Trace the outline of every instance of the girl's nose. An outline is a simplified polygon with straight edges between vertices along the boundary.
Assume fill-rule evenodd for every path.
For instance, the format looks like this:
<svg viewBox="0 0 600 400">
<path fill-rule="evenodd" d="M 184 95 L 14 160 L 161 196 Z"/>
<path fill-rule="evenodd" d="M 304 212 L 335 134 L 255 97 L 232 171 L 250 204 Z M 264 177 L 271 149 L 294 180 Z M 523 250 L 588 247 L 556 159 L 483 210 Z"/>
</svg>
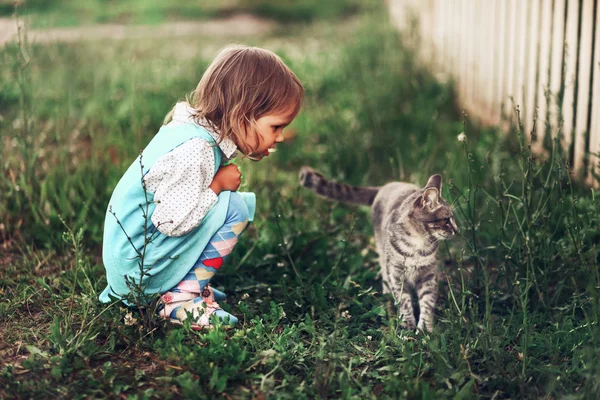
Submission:
<svg viewBox="0 0 600 400">
<path fill-rule="evenodd" d="M 284 141 L 284 138 L 283 133 L 278 133 L 280 134 L 276 137 L 275 141 L 278 143 L 280 143 Z"/>
</svg>

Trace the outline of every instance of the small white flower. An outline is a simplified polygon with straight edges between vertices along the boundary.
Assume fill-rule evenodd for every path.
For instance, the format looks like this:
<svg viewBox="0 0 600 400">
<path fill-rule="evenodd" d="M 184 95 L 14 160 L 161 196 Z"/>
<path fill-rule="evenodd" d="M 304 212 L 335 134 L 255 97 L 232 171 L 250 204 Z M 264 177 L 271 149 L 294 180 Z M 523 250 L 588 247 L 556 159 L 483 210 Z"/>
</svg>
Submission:
<svg viewBox="0 0 600 400">
<path fill-rule="evenodd" d="M 457 140 L 460 142 L 465 142 L 467 138 L 464 132 L 462 132 L 457 136 Z"/>
<path fill-rule="evenodd" d="M 241 300 L 245 300 L 249 298 L 250 297 L 248 293 L 244 293 L 241 298 L 243 299 Z"/>
<path fill-rule="evenodd" d="M 372 340 L 372 336 L 368 335 L 367 338 L 368 340 Z"/>
<path fill-rule="evenodd" d="M 345 310 L 341 312 L 341 316 L 344 318 L 349 319 L 351 318 L 351 316 L 348 311 L 349 310 Z"/>
<path fill-rule="evenodd" d="M 126 314 L 124 318 L 124 322 L 126 326 L 130 326 L 135 324 L 137 323 L 137 319 L 133 317 L 132 313 L 130 312 Z"/>
</svg>

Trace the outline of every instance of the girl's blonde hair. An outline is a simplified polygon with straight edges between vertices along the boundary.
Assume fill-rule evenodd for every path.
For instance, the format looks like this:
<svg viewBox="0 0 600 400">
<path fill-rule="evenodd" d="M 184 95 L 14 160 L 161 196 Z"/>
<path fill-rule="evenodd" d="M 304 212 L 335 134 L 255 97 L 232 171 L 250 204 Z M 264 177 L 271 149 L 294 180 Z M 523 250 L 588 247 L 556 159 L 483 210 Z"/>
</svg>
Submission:
<svg viewBox="0 0 600 400">
<path fill-rule="evenodd" d="M 304 88 L 297 77 L 275 53 L 264 49 L 239 45 L 231 45 L 221 50 L 206 70 L 192 95 L 191 104 L 196 111 L 194 117 L 199 124 L 205 121 L 219 134 L 219 142 L 226 138 L 231 138 L 245 155 L 251 154 L 255 149 L 249 146 L 247 138 L 253 131 L 253 125 L 263 116 L 272 113 L 292 111 L 291 115 L 295 117 L 299 111 L 304 97 Z"/>
</svg>

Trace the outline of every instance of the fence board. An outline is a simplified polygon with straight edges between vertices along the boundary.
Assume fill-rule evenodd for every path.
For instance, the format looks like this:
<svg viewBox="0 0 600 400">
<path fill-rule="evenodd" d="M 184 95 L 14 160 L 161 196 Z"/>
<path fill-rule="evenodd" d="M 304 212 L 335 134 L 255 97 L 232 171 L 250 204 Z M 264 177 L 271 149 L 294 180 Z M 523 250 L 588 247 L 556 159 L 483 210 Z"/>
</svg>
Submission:
<svg viewBox="0 0 600 400">
<path fill-rule="evenodd" d="M 587 182 L 598 187 L 600 182 L 592 176 L 595 175 L 600 175 L 600 159 L 597 155 L 600 151 L 600 65 L 600 4 L 596 1 L 595 30 L 595 37 L 594 56 L 592 64 L 593 71 L 593 84 L 592 107 L 592 121 L 590 129 L 590 142 L 589 149 L 591 154 L 590 158 L 591 172 L 588 176 Z"/>
<path fill-rule="evenodd" d="M 444 53 L 443 60 L 442 65 L 441 63 L 442 69 L 449 73 L 448 68 L 450 64 L 450 52 L 448 51 L 450 43 L 451 20 L 453 20 L 447 16 L 451 15 L 451 5 L 447 1 L 442 1 L 440 9 L 441 10 L 440 19 L 444 21 L 443 26 L 443 41 L 441 46 L 440 51 Z"/>
<path fill-rule="evenodd" d="M 517 26 L 515 28 L 515 56 L 513 64 L 513 92 L 514 104 L 519 106 L 522 113 L 525 106 L 524 101 L 524 87 L 526 78 L 524 61 L 526 56 L 526 45 L 528 41 L 527 32 L 527 21 L 530 11 L 529 2 L 517 1 L 515 5 Z"/>
<path fill-rule="evenodd" d="M 434 56 L 432 60 L 433 62 L 434 71 L 439 71 L 443 68 L 445 55 L 444 46 L 444 40 L 446 28 L 446 19 L 443 12 L 446 2 L 442 2 L 435 0 L 432 11 L 432 25 L 434 26 L 433 35 L 433 52 Z"/>
<path fill-rule="evenodd" d="M 593 0 L 583 0 L 581 14 L 581 32 L 579 50 L 579 62 L 577 80 L 576 117 L 574 128 L 574 170 L 580 173 L 584 165 L 586 146 L 586 132 L 588 132 L 588 112 L 590 96 L 590 82 L 592 47 L 593 14 L 594 8 L 594 4 Z"/>
<path fill-rule="evenodd" d="M 495 30 L 498 22 L 495 16 L 495 12 L 497 4 L 497 0 L 493 0 L 486 2 L 478 1 L 479 7 L 482 11 L 482 17 L 477 27 L 482 31 L 484 40 L 481 41 L 481 51 L 482 57 L 480 71 L 481 82 L 478 87 L 478 92 L 482 99 L 482 116 L 486 121 L 490 121 L 493 113 L 494 99 L 493 100 L 495 76 L 497 72 L 496 57 L 495 47 L 490 44 L 495 42 Z"/>
<path fill-rule="evenodd" d="M 495 87 L 494 100 L 492 110 L 492 123 L 497 124 L 501 121 L 501 109 L 505 93 L 505 88 L 504 84 L 505 76 L 505 68 L 507 49 L 505 32 L 507 23 L 507 5 L 504 0 L 500 0 L 496 4 L 497 17 L 498 23 L 495 30 L 497 62 L 497 72 L 495 75 Z"/>
<path fill-rule="evenodd" d="M 512 52 L 514 37 L 512 33 L 514 33 L 513 24 L 514 21 L 512 17 L 513 12 L 511 0 L 502 0 L 503 11 L 503 15 L 502 19 L 504 22 L 501 32 L 498 33 L 505 38 L 503 42 L 503 47 L 502 78 L 500 82 L 501 87 L 500 92 L 501 95 L 499 100 L 500 104 L 500 118 L 502 119 L 507 113 L 507 106 L 509 93 L 510 79 L 512 78 L 511 71 Z"/>
<path fill-rule="evenodd" d="M 425 60 L 431 60 L 433 57 L 433 45 L 431 32 L 433 32 L 432 15 L 432 8 L 434 0 L 422 0 L 418 3 L 419 17 L 419 25 L 421 30 L 422 50 L 422 55 Z"/>
<path fill-rule="evenodd" d="M 473 109 L 475 102 L 473 96 L 474 93 L 473 88 L 473 82 L 476 71 L 475 56 L 474 52 L 475 44 L 474 42 L 476 33 L 475 28 L 475 17 L 474 13 L 475 9 L 473 0 L 467 0 L 466 3 L 465 15 L 467 36 L 466 43 L 466 69 L 467 67 L 465 94 L 467 107 L 469 111 Z"/>
<path fill-rule="evenodd" d="M 460 22 L 459 18 L 448 18 L 452 21 L 449 32 L 449 46 L 448 48 L 451 59 L 450 68 L 450 72 L 453 77 L 456 81 L 457 87 L 459 82 L 458 77 L 460 69 L 460 49 L 459 45 L 460 31 Z M 450 15 L 457 15 L 459 12 L 459 2 L 449 2 L 449 9 Z"/>
<path fill-rule="evenodd" d="M 494 68 L 493 63 L 494 50 L 490 43 L 493 43 L 494 24 L 490 17 L 496 0 L 490 0 L 485 3 L 480 0 L 476 0 L 476 7 L 475 28 L 480 39 L 476 41 L 475 56 L 475 60 L 477 67 L 477 72 L 474 91 L 475 107 L 483 120 L 489 120 L 492 105 L 493 81 Z M 486 24 L 482 21 L 487 21 L 490 23 Z"/>
<path fill-rule="evenodd" d="M 533 128 L 534 116 L 536 109 L 537 68 L 539 57 L 540 25 L 539 27 L 540 13 L 539 0 L 528 1 L 530 10 L 528 14 L 527 24 L 529 28 L 526 41 L 527 45 L 525 66 L 526 72 L 526 78 L 524 100 L 524 121 L 525 131 L 530 133 Z"/>
<path fill-rule="evenodd" d="M 502 98 L 504 103 L 502 111 L 505 116 L 513 117 L 513 102 L 515 95 L 514 89 L 515 73 L 515 62 L 517 54 L 516 35 L 518 30 L 517 15 L 517 0 L 505 0 L 508 6 L 506 23 L 507 23 L 504 35 L 506 35 L 508 39 L 506 47 L 505 74 L 503 92 Z"/>
<path fill-rule="evenodd" d="M 461 36 L 460 27 L 461 23 L 460 18 L 452 18 L 451 41 L 451 46 L 450 46 L 452 58 L 452 68 L 451 72 L 456 82 L 458 88 L 459 83 L 460 67 L 461 56 L 460 51 L 460 34 Z M 451 9 L 452 15 L 460 14 L 460 3 L 455 1 L 456 2 L 451 2 Z"/>
<path fill-rule="evenodd" d="M 562 123 L 559 114 L 559 102 L 558 98 L 563 82 L 563 61 L 564 39 L 564 17 L 566 0 L 554 0 L 554 12 L 552 26 L 551 56 L 550 75 L 550 95 L 548 101 L 550 131 L 553 140 L 562 128 Z"/>
<path fill-rule="evenodd" d="M 543 142 L 546 130 L 546 117 L 548 112 L 547 91 L 549 89 L 550 75 L 550 61 L 551 49 L 552 27 L 552 8 L 547 5 L 552 2 L 541 0 L 542 6 L 540 29 L 540 42 L 537 94 L 538 119 L 535 131 L 535 137 L 532 138 L 532 150 L 538 153 L 543 151 Z"/>
<path fill-rule="evenodd" d="M 468 42 L 469 44 L 467 14 L 468 0 L 459 0 L 459 19 L 460 23 L 459 30 L 462 39 L 459 44 L 460 64 L 460 77 L 458 77 L 459 89 L 459 97 L 462 103 L 467 108 L 469 107 L 467 95 L 467 80 L 469 75 L 468 62 Z"/>
<path fill-rule="evenodd" d="M 566 28 L 564 58 L 565 56 L 564 68 L 565 66 L 564 79 L 564 97 L 562 103 L 563 131 L 563 139 L 562 143 L 565 150 L 568 150 L 571 144 L 574 133 L 574 112 L 575 90 L 577 59 L 578 35 L 579 21 L 578 17 L 579 13 L 579 1 L 572 0 L 568 2 Z"/>
</svg>

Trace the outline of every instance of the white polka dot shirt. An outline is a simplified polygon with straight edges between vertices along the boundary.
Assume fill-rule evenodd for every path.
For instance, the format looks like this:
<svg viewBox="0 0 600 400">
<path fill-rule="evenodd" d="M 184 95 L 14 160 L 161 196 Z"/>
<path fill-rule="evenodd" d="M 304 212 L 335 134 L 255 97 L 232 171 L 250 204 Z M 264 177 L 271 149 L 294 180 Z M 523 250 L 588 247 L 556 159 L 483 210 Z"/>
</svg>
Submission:
<svg viewBox="0 0 600 400">
<path fill-rule="evenodd" d="M 156 207 L 151 217 L 152 222 L 160 232 L 168 236 L 181 236 L 187 234 L 199 225 L 206 214 L 217 203 L 217 195 L 208 187 L 211 183 L 215 165 L 214 150 L 211 144 L 202 138 L 192 138 L 158 159 L 144 178 L 148 192 L 154 193 L 154 200 Z M 173 119 L 168 125 L 176 125 L 184 123 L 195 123 L 191 117 L 193 110 L 187 103 L 178 103 L 175 108 Z M 237 153 L 237 148 L 233 141 L 227 138 L 218 145 L 223 154 L 224 163 L 235 157 Z M 217 134 L 207 129 L 213 138 L 218 139 Z"/>
</svg>

